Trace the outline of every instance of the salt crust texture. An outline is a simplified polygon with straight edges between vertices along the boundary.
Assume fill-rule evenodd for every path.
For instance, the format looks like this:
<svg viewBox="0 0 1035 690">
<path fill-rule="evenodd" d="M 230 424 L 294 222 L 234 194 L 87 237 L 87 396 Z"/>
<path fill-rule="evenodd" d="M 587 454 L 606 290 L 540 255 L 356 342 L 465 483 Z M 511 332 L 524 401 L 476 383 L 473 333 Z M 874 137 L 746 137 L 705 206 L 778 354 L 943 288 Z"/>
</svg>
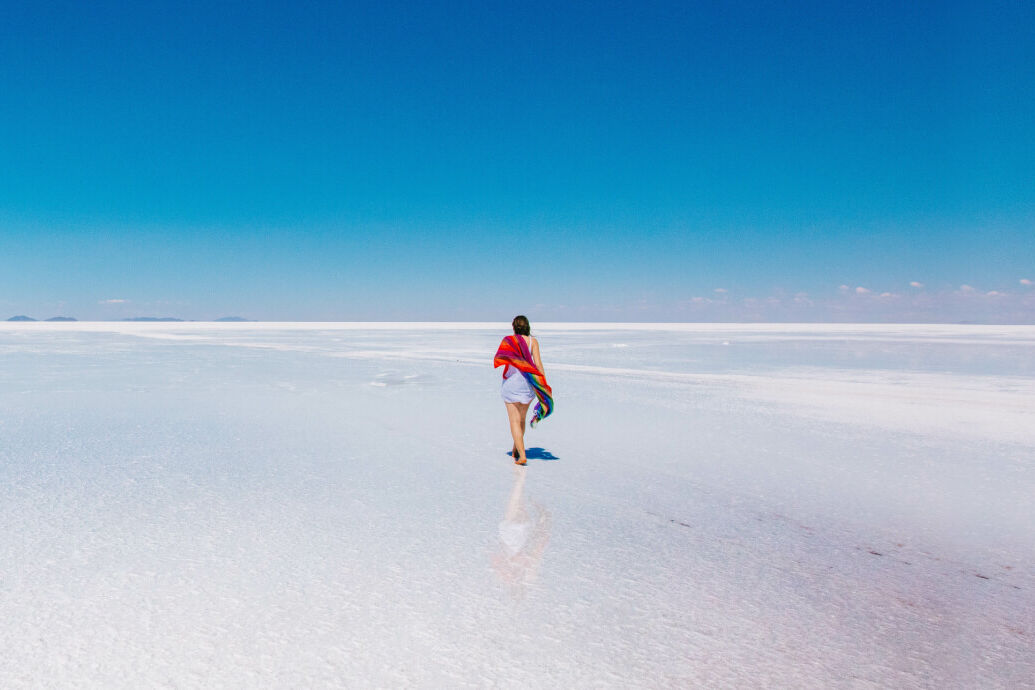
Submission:
<svg viewBox="0 0 1035 690">
<path fill-rule="evenodd" d="M 491 357 L 506 324 L 4 324 L 0 333 L 0 687 L 897 687 L 1035 687 L 1035 327 L 954 326 L 547 324 L 536 327 L 558 411 L 528 436 L 530 466 L 515 469 Z"/>
</svg>

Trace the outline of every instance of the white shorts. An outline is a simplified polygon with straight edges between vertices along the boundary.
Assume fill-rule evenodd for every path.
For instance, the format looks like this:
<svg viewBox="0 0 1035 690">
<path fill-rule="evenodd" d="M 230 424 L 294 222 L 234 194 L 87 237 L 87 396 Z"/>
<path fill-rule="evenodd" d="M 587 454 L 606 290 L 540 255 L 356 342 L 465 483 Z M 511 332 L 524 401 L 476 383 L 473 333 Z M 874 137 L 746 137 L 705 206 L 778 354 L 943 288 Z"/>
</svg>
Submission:
<svg viewBox="0 0 1035 690">
<path fill-rule="evenodd" d="M 501 389 L 501 395 L 504 401 L 510 403 L 516 403 L 529 404 L 535 397 L 535 393 L 531 386 L 523 374 L 518 370 L 510 368 L 511 375 L 504 380 Z"/>
</svg>

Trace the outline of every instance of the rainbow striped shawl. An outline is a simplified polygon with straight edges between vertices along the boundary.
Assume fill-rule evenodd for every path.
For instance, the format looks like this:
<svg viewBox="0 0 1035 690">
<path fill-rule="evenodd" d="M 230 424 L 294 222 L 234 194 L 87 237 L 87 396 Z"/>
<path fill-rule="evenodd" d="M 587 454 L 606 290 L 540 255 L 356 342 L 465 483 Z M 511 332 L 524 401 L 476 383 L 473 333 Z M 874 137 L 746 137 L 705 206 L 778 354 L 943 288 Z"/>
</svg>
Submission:
<svg viewBox="0 0 1035 690">
<path fill-rule="evenodd" d="M 523 374 L 533 389 L 538 400 L 533 412 L 532 420 L 530 426 L 534 428 L 538 422 L 550 415 L 553 411 L 554 405 L 551 388 L 548 384 L 544 374 L 538 369 L 528 346 L 523 337 L 516 335 L 504 337 L 494 358 L 494 368 L 508 365 L 515 368 Z"/>
</svg>

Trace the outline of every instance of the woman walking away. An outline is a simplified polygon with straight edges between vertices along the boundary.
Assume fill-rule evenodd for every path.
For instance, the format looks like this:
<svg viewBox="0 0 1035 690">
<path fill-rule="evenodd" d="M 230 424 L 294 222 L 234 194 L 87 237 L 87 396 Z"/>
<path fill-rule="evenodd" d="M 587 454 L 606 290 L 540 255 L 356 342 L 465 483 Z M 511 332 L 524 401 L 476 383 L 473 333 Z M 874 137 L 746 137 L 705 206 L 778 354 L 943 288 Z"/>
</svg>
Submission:
<svg viewBox="0 0 1035 690">
<path fill-rule="evenodd" d="M 554 406 L 551 387 L 547 384 L 540 354 L 538 341 L 530 335 L 529 320 L 520 314 L 512 320 L 513 335 L 504 337 L 494 358 L 494 367 L 504 366 L 501 395 L 506 405 L 513 441 L 512 456 L 516 464 L 525 465 L 527 460 L 523 438 L 527 411 L 533 399 L 538 399 L 533 414 L 531 428 L 552 413 Z"/>
</svg>

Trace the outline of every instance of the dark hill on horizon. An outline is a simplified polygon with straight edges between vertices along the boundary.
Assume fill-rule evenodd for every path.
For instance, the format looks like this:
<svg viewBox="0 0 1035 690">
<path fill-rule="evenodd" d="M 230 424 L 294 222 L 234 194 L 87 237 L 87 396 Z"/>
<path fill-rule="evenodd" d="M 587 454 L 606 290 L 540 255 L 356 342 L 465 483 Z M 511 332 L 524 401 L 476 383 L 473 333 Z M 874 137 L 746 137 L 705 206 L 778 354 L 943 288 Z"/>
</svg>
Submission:
<svg viewBox="0 0 1035 690">
<path fill-rule="evenodd" d="M 215 318 L 215 322 L 249 322 L 252 320 L 237 316 L 227 316 L 216 319 Z"/>
<path fill-rule="evenodd" d="M 79 320 L 77 318 L 65 316 L 54 316 L 44 320 L 50 322 L 75 322 Z M 23 315 L 17 315 L 7 319 L 8 322 L 37 322 L 37 319 Z"/>
</svg>

